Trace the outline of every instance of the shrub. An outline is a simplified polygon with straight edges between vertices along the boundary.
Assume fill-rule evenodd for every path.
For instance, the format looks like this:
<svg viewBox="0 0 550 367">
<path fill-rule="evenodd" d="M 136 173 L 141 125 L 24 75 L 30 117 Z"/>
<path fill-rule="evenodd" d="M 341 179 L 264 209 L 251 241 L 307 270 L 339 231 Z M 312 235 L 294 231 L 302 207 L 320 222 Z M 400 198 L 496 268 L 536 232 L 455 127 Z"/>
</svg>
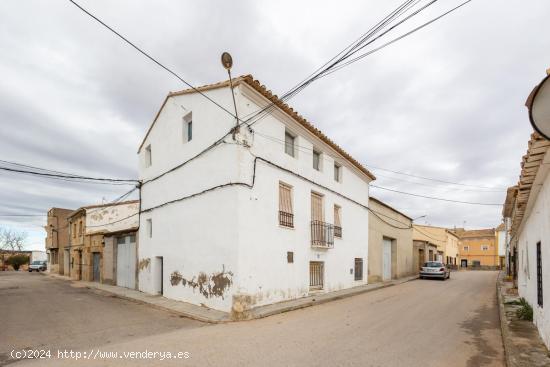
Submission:
<svg viewBox="0 0 550 367">
<path fill-rule="evenodd" d="M 533 320 L 533 310 L 532 308 L 526 300 L 522 297 L 521 299 L 520 297 L 519 303 L 521 307 L 516 311 L 516 316 L 519 318 L 517 319 L 531 321 Z"/>
<path fill-rule="evenodd" d="M 21 265 L 28 264 L 29 262 L 29 256 L 21 254 L 15 254 L 17 255 L 13 255 L 7 259 L 6 263 L 10 265 L 14 268 L 14 270 L 18 271 Z"/>
</svg>

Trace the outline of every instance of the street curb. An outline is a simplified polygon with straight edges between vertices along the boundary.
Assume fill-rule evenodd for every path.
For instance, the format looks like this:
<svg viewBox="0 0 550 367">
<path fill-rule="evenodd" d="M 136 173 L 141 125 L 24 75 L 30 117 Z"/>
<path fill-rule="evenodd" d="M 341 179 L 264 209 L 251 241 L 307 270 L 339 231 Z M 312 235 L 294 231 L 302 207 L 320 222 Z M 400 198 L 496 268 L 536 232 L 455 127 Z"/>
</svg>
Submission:
<svg viewBox="0 0 550 367">
<path fill-rule="evenodd" d="M 503 272 L 500 270 L 496 283 L 497 299 L 499 311 L 499 315 L 501 330 L 501 335 L 504 348 L 504 352 L 506 361 L 506 365 L 509 367 L 513 367 L 511 356 L 511 350 L 507 320 L 505 313 L 504 304 L 501 288 L 502 276 Z"/>
<path fill-rule="evenodd" d="M 387 283 L 383 283 L 376 287 L 365 289 L 359 289 L 345 293 L 333 295 L 327 294 L 320 294 L 318 298 L 314 298 L 301 303 L 284 306 L 270 310 L 262 311 L 262 307 L 274 307 L 271 305 L 261 306 L 255 309 L 249 311 L 248 317 L 238 320 L 234 320 L 229 317 L 226 319 L 215 319 L 201 316 L 197 314 L 179 311 L 173 308 L 164 306 L 139 299 L 123 295 L 104 289 L 93 287 L 74 280 L 63 277 L 56 274 L 40 273 L 53 279 L 64 280 L 74 284 L 79 284 L 82 288 L 86 288 L 94 291 L 103 292 L 117 298 L 126 300 L 176 314 L 195 320 L 211 324 L 223 324 L 232 322 L 247 321 L 264 318 L 278 314 L 284 313 L 326 303 L 351 297 L 383 289 L 397 285 L 406 283 L 418 279 L 418 276 L 412 276 L 405 279 L 392 281 Z M 299 302 L 300 298 L 295 300 L 280 302 Z"/>
</svg>

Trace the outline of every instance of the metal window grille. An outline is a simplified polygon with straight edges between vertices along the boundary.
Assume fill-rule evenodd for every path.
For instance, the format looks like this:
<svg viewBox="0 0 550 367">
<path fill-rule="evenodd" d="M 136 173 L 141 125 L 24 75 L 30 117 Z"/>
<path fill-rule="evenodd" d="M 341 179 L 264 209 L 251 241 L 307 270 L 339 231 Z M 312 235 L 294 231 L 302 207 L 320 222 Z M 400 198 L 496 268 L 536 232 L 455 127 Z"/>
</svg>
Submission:
<svg viewBox="0 0 550 367">
<path fill-rule="evenodd" d="M 322 262 L 310 262 L 310 289 L 322 289 L 324 284 L 324 263 Z"/>
<path fill-rule="evenodd" d="M 541 242 L 538 242 L 536 246 L 536 250 L 537 272 L 537 301 L 539 306 L 543 308 L 543 290 L 542 267 L 541 246 Z"/>
<path fill-rule="evenodd" d="M 279 185 L 279 223 L 280 225 L 293 228 L 294 227 L 293 220 L 292 189 L 292 187 L 281 182 Z"/>
<path fill-rule="evenodd" d="M 313 151 L 313 167 L 314 169 L 319 171 L 320 169 L 320 154 L 322 154 L 316 151 Z"/>
<path fill-rule="evenodd" d="M 354 275 L 354 279 L 357 280 L 362 280 L 363 278 L 363 259 L 361 258 L 355 258 Z"/>
<path fill-rule="evenodd" d="M 335 204 L 334 209 L 334 236 L 338 238 L 342 238 L 342 234 L 341 217 L 341 207 Z"/>
</svg>

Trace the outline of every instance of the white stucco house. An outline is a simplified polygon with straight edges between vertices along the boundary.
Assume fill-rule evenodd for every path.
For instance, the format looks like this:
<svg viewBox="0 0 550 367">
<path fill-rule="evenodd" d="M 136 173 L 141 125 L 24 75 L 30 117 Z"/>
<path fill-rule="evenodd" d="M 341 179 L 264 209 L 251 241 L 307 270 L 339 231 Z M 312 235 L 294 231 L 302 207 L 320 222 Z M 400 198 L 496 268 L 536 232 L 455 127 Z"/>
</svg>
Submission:
<svg viewBox="0 0 550 367">
<path fill-rule="evenodd" d="M 168 94 L 138 150 L 141 186 L 141 210 L 139 236 L 139 287 L 141 291 L 233 313 L 234 318 L 246 317 L 246 312 L 254 307 L 306 296 L 316 292 L 327 292 L 367 284 L 369 182 L 376 178 L 363 166 L 249 75 L 233 79 L 234 95 L 241 126 L 237 129 L 229 80 L 197 89 L 224 107 L 226 112 L 193 89 Z M 262 119 L 245 121 L 261 108 L 272 106 Z"/>
<path fill-rule="evenodd" d="M 503 212 L 505 219 L 505 223 L 511 223 L 511 231 L 510 250 L 513 261 L 513 272 L 517 284 L 519 296 L 524 297 L 533 308 L 533 319 L 546 346 L 550 348 L 550 210 L 550 142 L 535 131 L 529 140 L 527 153 L 523 157 L 521 165 L 522 170 L 518 184 L 508 190 Z M 535 88 L 529 97 L 526 104 L 531 113 L 533 98 L 540 85 Z M 550 95 L 546 94 L 540 102 L 550 106 Z"/>
</svg>

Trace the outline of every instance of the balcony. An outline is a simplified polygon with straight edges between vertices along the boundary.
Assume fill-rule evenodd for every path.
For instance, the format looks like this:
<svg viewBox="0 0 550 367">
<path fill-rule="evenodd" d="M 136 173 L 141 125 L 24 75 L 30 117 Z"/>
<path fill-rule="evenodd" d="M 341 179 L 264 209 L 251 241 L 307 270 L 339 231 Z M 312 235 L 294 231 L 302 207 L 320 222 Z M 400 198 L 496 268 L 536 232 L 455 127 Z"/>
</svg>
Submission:
<svg viewBox="0 0 550 367">
<path fill-rule="evenodd" d="M 293 218 L 293 214 L 291 213 L 286 212 L 282 211 L 279 211 L 279 223 L 280 225 L 285 227 L 294 228 Z"/>
<path fill-rule="evenodd" d="M 315 220 L 311 222 L 311 246 L 321 248 L 334 248 L 334 225 L 320 221 Z"/>
</svg>

